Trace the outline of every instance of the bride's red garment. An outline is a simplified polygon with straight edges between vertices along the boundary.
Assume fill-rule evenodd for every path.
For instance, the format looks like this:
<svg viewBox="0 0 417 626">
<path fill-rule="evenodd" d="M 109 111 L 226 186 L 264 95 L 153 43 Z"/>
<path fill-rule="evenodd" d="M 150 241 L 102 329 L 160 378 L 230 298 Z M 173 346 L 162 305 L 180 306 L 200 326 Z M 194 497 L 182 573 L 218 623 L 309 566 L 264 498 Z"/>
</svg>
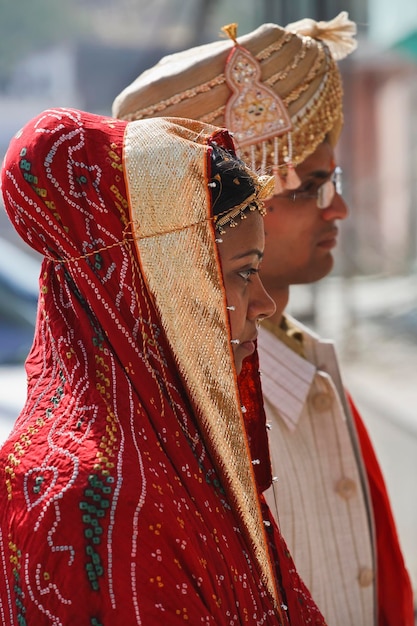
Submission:
<svg viewBox="0 0 417 626">
<path fill-rule="evenodd" d="M 294 624 L 325 624 L 298 575 L 257 489 L 234 371 L 224 293 L 207 188 L 209 141 L 230 142 L 227 134 L 197 122 L 154 120 L 129 123 L 67 109 L 51 109 L 33 119 L 12 141 L 3 166 L 2 179 L 5 208 L 21 237 L 45 257 L 41 268 L 39 309 L 33 346 L 27 360 L 28 390 L 27 402 L 1 452 L 0 525 L 0 616 L 2 625 L 77 626 L 209 624 L 218 626 Z M 263 408 L 249 404 L 252 414 Z M 268 472 L 268 455 L 261 459 Z"/>
</svg>

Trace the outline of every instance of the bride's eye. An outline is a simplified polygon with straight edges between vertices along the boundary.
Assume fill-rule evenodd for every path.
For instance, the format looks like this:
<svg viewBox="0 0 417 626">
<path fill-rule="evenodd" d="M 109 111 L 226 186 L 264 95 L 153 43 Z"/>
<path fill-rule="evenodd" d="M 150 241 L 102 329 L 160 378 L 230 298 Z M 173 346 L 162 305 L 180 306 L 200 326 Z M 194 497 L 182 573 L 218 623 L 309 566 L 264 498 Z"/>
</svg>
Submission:
<svg viewBox="0 0 417 626">
<path fill-rule="evenodd" d="M 243 270 L 239 272 L 238 271 L 238 275 L 247 283 L 250 282 L 250 277 L 258 273 L 258 269 L 252 268 L 248 268 L 250 269 Z"/>
</svg>

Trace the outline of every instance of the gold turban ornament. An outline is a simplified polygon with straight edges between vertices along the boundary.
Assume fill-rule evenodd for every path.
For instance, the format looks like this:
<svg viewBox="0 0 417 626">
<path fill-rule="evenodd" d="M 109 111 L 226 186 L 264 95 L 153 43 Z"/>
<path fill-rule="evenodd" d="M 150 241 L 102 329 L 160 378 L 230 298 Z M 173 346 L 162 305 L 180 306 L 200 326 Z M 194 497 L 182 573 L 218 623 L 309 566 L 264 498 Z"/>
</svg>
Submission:
<svg viewBox="0 0 417 626">
<path fill-rule="evenodd" d="M 356 26 L 343 11 L 329 22 L 306 19 L 289 25 L 285 28 L 269 23 L 242 37 L 237 37 L 237 24 L 231 24 L 223 28 L 229 39 L 204 45 L 165 57 L 155 66 L 142 74 L 118 95 L 113 104 L 113 116 L 129 120 L 163 115 L 197 119 L 221 127 L 227 127 L 233 134 L 241 157 L 252 169 L 262 173 L 274 173 L 276 194 L 287 188 L 295 188 L 300 184 L 294 168 L 309 156 L 326 137 L 333 147 L 338 140 L 343 123 L 341 76 L 336 61 L 343 59 L 356 48 Z"/>
</svg>

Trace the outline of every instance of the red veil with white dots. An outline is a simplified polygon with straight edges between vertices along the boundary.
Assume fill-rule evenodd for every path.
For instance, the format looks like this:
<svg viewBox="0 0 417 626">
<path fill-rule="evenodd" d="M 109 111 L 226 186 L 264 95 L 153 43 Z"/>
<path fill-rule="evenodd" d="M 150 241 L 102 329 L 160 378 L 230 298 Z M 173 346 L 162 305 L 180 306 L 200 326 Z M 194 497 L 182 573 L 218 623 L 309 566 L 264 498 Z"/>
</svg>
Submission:
<svg viewBox="0 0 417 626">
<path fill-rule="evenodd" d="M 231 139 L 225 132 L 194 121 L 156 119 L 130 123 L 68 109 L 51 109 L 32 119 L 12 141 L 1 172 L 6 210 L 22 238 L 44 256 L 40 279 L 40 297 L 34 343 L 26 363 L 28 390 L 27 402 L 1 452 L 0 521 L 0 616 L 2 625 L 107 626 L 118 624 L 202 624 L 214 626 L 325 623 L 300 579 L 258 492 L 249 449 L 258 450 L 254 428 L 249 448 L 233 364 L 225 299 L 207 188 L 209 143 L 213 138 L 231 148 Z M 262 432 L 262 409 L 248 393 L 249 415 L 259 414 Z"/>
</svg>

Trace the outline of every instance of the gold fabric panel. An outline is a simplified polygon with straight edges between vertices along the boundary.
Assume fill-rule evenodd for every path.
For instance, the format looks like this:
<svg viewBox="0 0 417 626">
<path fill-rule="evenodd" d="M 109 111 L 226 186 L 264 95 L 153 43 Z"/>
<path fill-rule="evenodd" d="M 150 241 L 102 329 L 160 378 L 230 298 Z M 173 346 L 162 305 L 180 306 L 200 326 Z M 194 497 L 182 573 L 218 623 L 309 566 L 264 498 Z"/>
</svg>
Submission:
<svg viewBox="0 0 417 626">
<path fill-rule="evenodd" d="M 209 191 L 207 185 L 207 140 L 218 129 L 189 120 L 166 119 L 164 127 L 150 119 L 128 125 L 125 137 L 125 161 L 130 209 L 141 267 L 200 426 L 202 435 L 216 465 L 231 503 L 236 509 L 242 528 L 257 561 L 265 584 L 278 604 L 275 580 L 270 560 L 244 428 L 230 342 L 225 298 L 210 211 Z"/>
</svg>

